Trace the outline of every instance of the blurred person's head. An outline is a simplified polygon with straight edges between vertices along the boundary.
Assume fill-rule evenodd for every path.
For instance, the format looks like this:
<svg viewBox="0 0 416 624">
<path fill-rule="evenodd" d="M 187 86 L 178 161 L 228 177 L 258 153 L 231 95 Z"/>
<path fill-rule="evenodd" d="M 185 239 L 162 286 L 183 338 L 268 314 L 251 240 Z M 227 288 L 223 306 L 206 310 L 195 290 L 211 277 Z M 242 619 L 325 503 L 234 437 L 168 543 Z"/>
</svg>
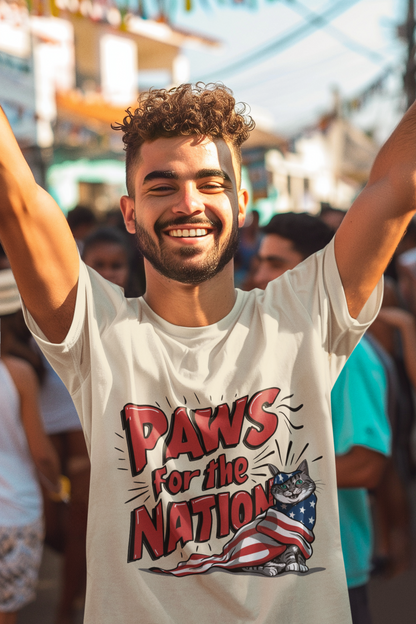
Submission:
<svg viewBox="0 0 416 624">
<path fill-rule="evenodd" d="M 103 277 L 109 281 L 125 289 L 129 278 L 129 253 L 124 235 L 119 230 L 108 227 L 100 227 L 85 239 L 82 258 L 87 265 L 94 269 Z"/>
<path fill-rule="evenodd" d="M 97 219 L 92 209 L 86 206 L 78 205 L 67 213 L 67 221 L 73 235 L 77 241 L 82 241 L 97 227 Z"/>
<path fill-rule="evenodd" d="M 346 211 L 333 207 L 329 204 L 323 203 L 319 214 L 319 218 L 331 228 L 332 230 L 337 231 L 343 220 L 346 214 Z"/>
<path fill-rule="evenodd" d="M 264 236 L 257 256 L 255 260 L 255 268 L 251 282 L 253 287 L 264 289 L 270 281 L 279 277 L 288 270 L 295 268 L 298 264 L 317 251 L 326 246 L 334 235 L 333 230 L 318 218 L 306 213 L 284 213 L 275 215 L 263 229 Z"/>
<path fill-rule="evenodd" d="M 23 315 L 19 292 L 11 269 L 8 268 L 0 270 L 0 323 L 1 345 L 2 354 L 9 353 L 13 354 L 13 347 L 16 343 L 27 344 L 31 335 L 24 320 Z"/>
<path fill-rule="evenodd" d="M 121 212 L 119 206 L 113 208 L 105 213 L 104 218 L 102 225 L 107 227 L 116 228 L 124 232 L 125 230 L 125 226 L 123 216 Z"/>
</svg>

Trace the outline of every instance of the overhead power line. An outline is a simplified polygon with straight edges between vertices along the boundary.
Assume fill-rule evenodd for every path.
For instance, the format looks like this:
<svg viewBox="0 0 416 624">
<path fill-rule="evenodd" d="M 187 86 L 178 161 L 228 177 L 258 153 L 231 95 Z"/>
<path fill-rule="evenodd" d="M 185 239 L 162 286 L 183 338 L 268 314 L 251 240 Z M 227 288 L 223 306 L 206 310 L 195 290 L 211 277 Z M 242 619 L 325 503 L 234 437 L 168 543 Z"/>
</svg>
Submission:
<svg viewBox="0 0 416 624">
<path fill-rule="evenodd" d="M 309 22 L 320 23 L 321 27 L 325 28 L 326 32 L 347 48 L 368 58 L 375 63 L 384 62 L 386 57 L 358 42 L 330 23 L 330 22 L 326 17 L 308 9 L 306 6 L 297 0 L 286 0 L 287 5 L 303 17 Z"/>
<path fill-rule="evenodd" d="M 241 72 L 245 70 L 252 65 L 263 61 L 270 56 L 282 51 L 295 44 L 313 32 L 327 26 L 329 21 L 346 11 L 360 0 L 340 0 L 334 4 L 320 14 L 313 14 L 308 21 L 308 22 L 281 35 L 277 39 L 273 39 L 265 45 L 253 50 L 237 61 L 217 70 L 213 71 L 202 77 L 197 77 L 198 80 L 206 81 L 219 76 L 224 76 Z"/>
</svg>

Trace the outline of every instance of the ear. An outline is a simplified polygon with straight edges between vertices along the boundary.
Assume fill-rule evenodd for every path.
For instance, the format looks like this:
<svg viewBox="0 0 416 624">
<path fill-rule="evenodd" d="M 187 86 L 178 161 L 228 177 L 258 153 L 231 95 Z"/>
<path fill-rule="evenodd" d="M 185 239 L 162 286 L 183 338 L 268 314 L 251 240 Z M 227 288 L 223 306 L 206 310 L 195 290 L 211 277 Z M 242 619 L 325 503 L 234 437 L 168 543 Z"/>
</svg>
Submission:
<svg viewBox="0 0 416 624">
<path fill-rule="evenodd" d="M 120 200 L 120 207 L 123 215 L 126 228 L 128 232 L 134 234 L 136 230 L 135 223 L 135 204 L 134 199 L 128 196 L 122 196 Z"/>
<path fill-rule="evenodd" d="M 239 209 L 238 216 L 238 227 L 240 228 L 244 225 L 247 207 L 248 206 L 249 196 L 247 189 L 240 189 L 238 192 L 238 205 Z"/>
<path fill-rule="evenodd" d="M 268 464 L 268 467 L 270 471 L 274 478 L 278 473 L 279 475 L 280 471 L 278 469 L 278 468 L 271 464 Z"/>
<path fill-rule="evenodd" d="M 300 470 L 305 473 L 309 476 L 309 474 L 308 465 L 306 460 L 303 460 L 299 466 L 298 466 L 297 470 Z"/>
</svg>

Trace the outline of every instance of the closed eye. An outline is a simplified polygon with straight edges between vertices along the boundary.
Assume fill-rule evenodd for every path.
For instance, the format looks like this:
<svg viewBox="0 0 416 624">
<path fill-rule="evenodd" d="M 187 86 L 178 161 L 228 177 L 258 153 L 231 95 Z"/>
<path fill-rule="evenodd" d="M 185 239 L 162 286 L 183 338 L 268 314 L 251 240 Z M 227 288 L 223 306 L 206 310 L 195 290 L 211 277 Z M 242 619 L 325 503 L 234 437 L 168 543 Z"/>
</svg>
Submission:
<svg viewBox="0 0 416 624">
<path fill-rule="evenodd" d="M 217 181 L 213 181 L 208 181 L 198 185 L 198 190 L 203 191 L 207 191 L 205 190 L 217 192 L 218 191 L 222 191 L 226 189 L 228 185 L 223 181 L 225 180 Z"/>
<path fill-rule="evenodd" d="M 152 188 L 147 191 L 150 193 L 165 193 L 170 192 L 175 190 L 175 188 L 171 185 L 163 184 Z"/>
</svg>

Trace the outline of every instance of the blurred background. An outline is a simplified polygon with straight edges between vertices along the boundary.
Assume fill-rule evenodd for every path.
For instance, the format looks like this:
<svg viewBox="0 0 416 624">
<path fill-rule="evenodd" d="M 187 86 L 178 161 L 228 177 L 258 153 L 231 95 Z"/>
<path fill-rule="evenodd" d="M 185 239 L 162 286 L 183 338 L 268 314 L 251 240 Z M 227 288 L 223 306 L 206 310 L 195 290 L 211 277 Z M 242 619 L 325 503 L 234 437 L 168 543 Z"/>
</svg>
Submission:
<svg viewBox="0 0 416 624">
<path fill-rule="evenodd" d="M 126 107 L 135 105 L 137 93 L 150 87 L 167 87 L 189 81 L 222 81 L 234 91 L 237 100 L 249 103 L 257 127 L 244 147 L 245 180 L 251 191 L 252 203 L 264 225 L 275 212 L 305 210 L 316 214 L 324 202 L 346 210 L 364 183 L 376 151 L 415 96 L 414 7 L 413 0 L 229 0 L 20 0 L 16 2 L 0 0 L 0 101 L 38 181 L 52 193 L 65 213 L 79 204 L 91 206 L 99 216 L 115 208 L 124 189 L 124 161 L 120 135 L 111 129 L 111 123 L 122 120 Z"/>
<path fill-rule="evenodd" d="M 249 258 L 259 250 L 258 228 L 266 224 L 276 212 L 308 212 L 316 216 L 335 207 L 335 221 L 342 217 L 364 185 L 376 153 L 409 105 L 416 99 L 415 0 L 0 0 L 0 102 L 38 182 L 56 198 L 82 250 L 84 238 L 99 224 L 120 228 L 118 205 L 120 195 L 125 193 L 124 153 L 120 135 L 110 125 L 123 119 L 127 107 L 135 108 L 138 93 L 151 87 L 169 87 L 186 82 L 223 82 L 233 90 L 236 100 L 248 103 L 257 127 L 243 147 L 243 185 L 249 189 L 251 218 L 242 232 L 241 247 Z M 416 620 L 412 599 L 416 580 L 414 549 L 415 475 L 406 485 L 412 520 L 411 536 L 403 547 L 411 562 L 404 572 L 378 574 L 370 581 L 370 598 L 374 624 L 413 624 Z M 37 600 L 19 614 L 19 624 L 52 624 L 62 585 L 62 556 L 47 546 L 42 566 Z M 249 267 L 237 256 L 236 279 L 242 281 Z M 125 292 L 142 293 L 145 287 L 138 276 Z M 82 622 L 82 600 L 71 622 Z M 138 260 L 132 250 L 129 258 L 137 273 Z M 118 246 L 106 233 L 102 241 Z M 408 248 L 416 249 L 416 237 Z"/>
</svg>

